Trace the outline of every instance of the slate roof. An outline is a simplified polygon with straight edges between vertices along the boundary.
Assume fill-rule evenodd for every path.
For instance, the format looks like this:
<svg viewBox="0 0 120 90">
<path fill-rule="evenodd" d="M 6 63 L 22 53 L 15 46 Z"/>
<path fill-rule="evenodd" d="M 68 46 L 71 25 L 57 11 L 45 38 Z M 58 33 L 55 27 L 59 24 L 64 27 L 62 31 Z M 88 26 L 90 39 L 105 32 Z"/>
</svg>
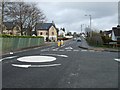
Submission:
<svg viewBox="0 0 120 90">
<path fill-rule="evenodd" d="M 52 23 L 37 23 L 36 28 L 36 30 L 49 30 L 49 29 L 53 24 L 54 28 L 56 26 Z"/>
<path fill-rule="evenodd" d="M 3 22 L 6 27 L 8 30 L 12 30 L 15 25 L 14 26 L 13 22 Z"/>
<path fill-rule="evenodd" d="M 104 31 L 104 34 L 108 35 L 113 32 L 111 31 L 113 30 L 108 30 L 110 31 Z"/>
</svg>

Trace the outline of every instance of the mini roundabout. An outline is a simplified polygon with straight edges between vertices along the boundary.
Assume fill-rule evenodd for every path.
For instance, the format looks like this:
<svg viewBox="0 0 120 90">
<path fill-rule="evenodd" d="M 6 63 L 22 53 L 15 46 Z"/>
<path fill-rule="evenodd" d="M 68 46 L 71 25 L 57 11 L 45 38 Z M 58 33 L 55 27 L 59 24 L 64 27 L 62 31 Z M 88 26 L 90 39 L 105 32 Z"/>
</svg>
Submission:
<svg viewBox="0 0 120 90">
<path fill-rule="evenodd" d="M 17 63 L 11 65 L 14 67 L 25 68 L 33 68 L 37 67 L 35 68 L 39 67 L 37 68 L 48 67 L 53 67 L 62 65 L 59 63 L 50 63 L 53 62 L 57 61 L 57 57 L 67 58 L 69 56 L 65 55 L 51 54 L 45 54 L 47 55 L 33 56 L 26 56 L 17 58 Z"/>
</svg>

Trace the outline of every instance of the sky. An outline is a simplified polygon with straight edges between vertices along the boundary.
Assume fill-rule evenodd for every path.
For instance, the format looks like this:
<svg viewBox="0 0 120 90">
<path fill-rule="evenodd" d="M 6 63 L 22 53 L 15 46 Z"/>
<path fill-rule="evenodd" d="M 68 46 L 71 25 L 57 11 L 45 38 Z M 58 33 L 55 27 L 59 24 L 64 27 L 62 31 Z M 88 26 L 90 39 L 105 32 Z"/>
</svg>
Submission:
<svg viewBox="0 0 120 90">
<path fill-rule="evenodd" d="M 93 29 L 98 31 L 101 30 L 111 30 L 113 26 L 117 26 L 118 22 L 118 3 L 116 2 L 87 2 L 80 2 L 72 0 L 73 1 L 67 2 L 69 1 L 63 2 L 57 2 L 53 1 L 53 2 L 48 1 L 44 2 L 41 1 L 37 2 L 38 6 L 38 8 L 40 8 L 46 16 L 47 18 L 47 22 L 51 22 L 54 21 L 54 24 L 55 22 L 57 28 L 62 28 L 63 26 L 66 30 L 67 31 L 76 32 L 80 32 L 81 30 L 81 24 L 83 27 L 83 29 L 88 26 L 90 25 L 90 19 L 89 15 L 91 15 L 92 19 L 91 21 L 92 23 L 92 27 Z M 84 16 L 87 15 L 89 16 Z"/>
</svg>

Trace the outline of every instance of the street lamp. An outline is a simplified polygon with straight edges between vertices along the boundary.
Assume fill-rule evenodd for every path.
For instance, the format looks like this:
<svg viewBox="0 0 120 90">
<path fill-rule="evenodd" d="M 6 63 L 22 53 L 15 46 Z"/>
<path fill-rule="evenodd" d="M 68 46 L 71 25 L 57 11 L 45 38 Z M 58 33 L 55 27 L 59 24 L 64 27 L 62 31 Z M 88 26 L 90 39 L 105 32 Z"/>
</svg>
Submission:
<svg viewBox="0 0 120 90">
<path fill-rule="evenodd" d="M 91 23 L 92 17 L 92 15 L 86 15 L 84 16 L 89 16 L 90 18 L 90 30 L 92 30 L 91 27 L 92 21 Z M 92 37 L 92 34 L 91 35 Z"/>
<path fill-rule="evenodd" d="M 82 34 L 84 24 L 81 24 L 81 32 Z"/>
<path fill-rule="evenodd" d="M 2 30 L 0 31 L 2 35 L 3 33 L 3 27 L 4 15 L 4 0 L 2 0 L 1 5 L 2 5 L 2 9 L 1 14 L 2 12 L 1 18 L 1 22 Z"/>
</svg>

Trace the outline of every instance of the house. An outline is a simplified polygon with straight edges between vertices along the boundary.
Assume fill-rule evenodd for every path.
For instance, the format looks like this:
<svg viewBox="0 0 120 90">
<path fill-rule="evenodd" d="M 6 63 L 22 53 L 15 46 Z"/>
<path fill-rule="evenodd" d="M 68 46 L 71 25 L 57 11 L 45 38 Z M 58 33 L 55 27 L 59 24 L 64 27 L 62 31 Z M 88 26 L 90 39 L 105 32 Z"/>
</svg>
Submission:
<svg viewBox="0 0 120 90">
<path fill-rule="evenodd" d="M 112 35 L 112 30 L 107 30 L 109 31 L 104 31 L 103 34 L 104 36 L 108 36 L 110 38 Z"/>
<path fill-rule="evenodd" d="M 116 26 L 118 27 L 113 27 L 112 30 L 112 40 L 114 41 L 118 41 L 120 37 L 120 26 Z"/>
<path fill-rule="evenodd" d="M 58 35 L 61 37 L 65 37 L 65 33 L 66 34 L 64 30 L 61 28 L 59 31 Z"/>
<path fill-rule="evenodd" d="M 19 25 L 12 22 L 3 22 L 3 34 L 16 35 L 21 35 L 21 30 Z"/>
<path fill-rule="evenodd" d="M 37 34 L 37 36 L 43 36 L 44 37 L 44 41 L 49 41 L 47 40 L 52 41 L 57 41 L 57 37 L 58 33 L 56 32 L 58 32 L 56 27 L 54 23 L 37 23 L 36 27 L 35 27 Z"/>
</svg>

